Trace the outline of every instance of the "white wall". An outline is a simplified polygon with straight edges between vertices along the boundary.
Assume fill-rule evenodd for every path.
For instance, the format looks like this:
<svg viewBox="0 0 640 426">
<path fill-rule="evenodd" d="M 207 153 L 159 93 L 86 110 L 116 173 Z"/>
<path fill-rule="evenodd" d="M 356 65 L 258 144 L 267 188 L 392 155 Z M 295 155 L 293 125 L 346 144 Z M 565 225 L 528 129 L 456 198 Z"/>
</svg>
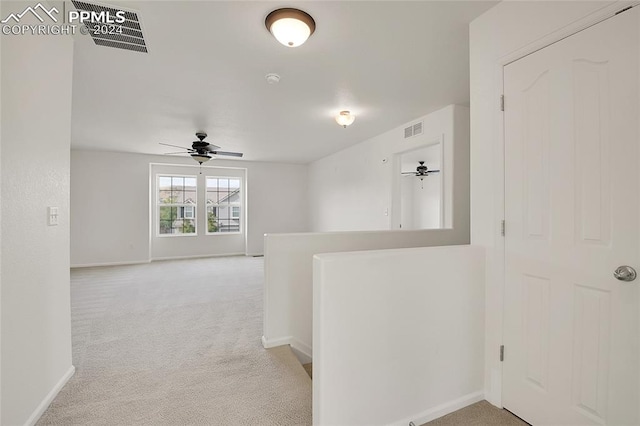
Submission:
<svg viewBox="0 0 640 426">
<path fill-rule="evenodd" d="M 468 223 L 469 159 L 469 109 L 462 106 L 450 105 L 385 133 L 311 163 L 309 167 L 310 227 L 313 232 L 376 230 L 392 229 L 392 211 L 394 186 L 399 191 L 399 170 L 394 170 L 394 155 L 432 143 L 442 137 L 445 154 L 443 166 L 445 217 L 454 218 L 448 220 L 445 226 L 461 227 Z M 424 119 L 424 134 L 404 140 L 404 126 Z"/>
<path fill-rule="evenodd" d="M 424 117 L 424 134 L 404 141 L 403 126 L 315 162 L 309 165 L 309 209 L 312 227 L 320 233 L 278 235 L 270 233 L 265 237 L 264 347 L 288 344 L 310 357 L 312 348 L 312 259 L 314 254 L 349 251 L 465 244 L 469 242 L 469 108 L 451 105 Z M 384 216 L 385 209 L 392 214 L 392 199 L 399 206 L 400 175 L 398 154 L 440 141 L 444 147 L 444 163 L 443 167 L 445 215 L 449 229 L 412 231 L 398 230 L 391 231 L 391 216 Z M 365 230 L 348 232 L 326 232 L 336 230 Z M 397 189 L 392 195 L 392 187 Z"/>
<path fill-rule="evenodd" d="M 419 425 L 483 398 L 483 379 L 484 257 L 482 248 L 467 246 L 426 248 L 315 255 L 313 293 L 313 368 L 313 425 L 392 425 L 405 426 L 411 421 Z"/>
<path fill-rule="evenodd" d="M 2 327 L 2 248 L 0 243 L 0 424 L 2 420 L 2 367 L 2 335 L 1 331 Z M 2 212 L 3 208 L 2 197 L 2 174 L 0 169 L 0 242 L 2 241 Z M 0 101 L 0 166 L 2 163 L 2 141 L 4 138 L 1 128 L 1 124 L 3 116 L 2 113 L 2 105 L 4 102 Z M 2 74 L 3 65 L 1 52 L 2 48 L 0 43 L 0 86 L 1 86 L 3 72 Z M 0 6 L 0 14 L 3 14 L 7 9 Z"/>
<path fill-rule="evenodd" d="M 0 171 L 2 199 L 1 212 L 1 317 L 1 425 L 33 424 L 59 389 L 73 373 L 71 351 L 69 265 L 69 161 L 73 44 L 69 36 L 1 36 L 2 63 L 1 98 L 1 146 L 2 154 Z M 47 226 L 47 206 L 59 207 L 59 225 Z M 23 11 L 24 3 L 2 3 L 0 15 Z"/>
<path fill-rule="evenodd" d="M 264 347 L 272 347 L 288 344 L 308 357 L 312 356 L 312 317 L 313 255 L 320 253 L 330 253 L 361 250 L 372 250 L 394 248 L 421 247 L 464 244 L 468 244 L 468 235 L 463 226 L 462 230 L 450 229 L 407 231 L 403 230 L 292 234 L 266 234 L 265 239 L 265 264 L 263 340 Z"/>
<path fill-rule="evenodd" d="M 471 243 L 487 247 L 486 294 L 485 394 L 488 401 L 501 406 L 501 383 L 502 369 L 498 356 L 502 333 L 503 287 L 503 240 L 500 234 L 500 221 L 503 217 L 503 163 L 502 114 L 498 108 L 502 85 L 502 69 L 503 65 L 573 33 L 625 7 L 630 2 L 575 2 L 502 2 L 472 22 L 470 26 L 471 110 L 471 167 L 472 173 L 471 200 Z"/>
<path fill-rule="evenodd" d="M 150 227 L 149 217 L 150 193 L 149 163 L 181 164 L 198 173 L 197 164 L 190 158 L 80 150 L 71 150 L 71 264 L 75 266 L 149 261 Z M 307 230 L 307 166 L 301 165 L 222 160 L 214 160 L 216 165 L 226 167 L 241 167 L 247 169 L 247 241 L 246 252 L 251 255 L 263 254 L 263 237 L 265 232 L 302 232 Z M 191 255 L 219 254 L 223 252 L 213 247 L 204 251 L 185 253 Z M 229 248 L 228 254 L 234 252 L 235 248 Z"/>
</svg>

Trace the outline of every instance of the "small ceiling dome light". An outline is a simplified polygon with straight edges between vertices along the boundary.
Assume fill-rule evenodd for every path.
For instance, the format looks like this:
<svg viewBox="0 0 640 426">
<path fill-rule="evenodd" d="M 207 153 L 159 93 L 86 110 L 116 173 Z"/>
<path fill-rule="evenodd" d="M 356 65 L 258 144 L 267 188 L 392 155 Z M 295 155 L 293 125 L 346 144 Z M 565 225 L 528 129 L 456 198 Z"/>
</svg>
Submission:
<svg viewBox="0 0 640 426">
<path fill-rule="evenodd" d="M 341 111 L 338 116 L 334 117 L 337 123 L 345 128 L 353 123 L 356 117 L 348 111 Z"/>
<path fill-rule="evenodd" d="M 279 83 L 280 79 L 280 75 L 274 73 L 270 73 L 266 75 L 265 78 L 268 84 L 273 85 Z"/>
<path fill-rule="evenodd" d="M 310 15 L 303 11 L 292 8 L 282 8 L 273 11 L 266 17 L 265 22 L 266 27 L 280 43 L 288 47 L 296 47 L 303 44 L 315 30 L 315 21 Z"/>
</svg>

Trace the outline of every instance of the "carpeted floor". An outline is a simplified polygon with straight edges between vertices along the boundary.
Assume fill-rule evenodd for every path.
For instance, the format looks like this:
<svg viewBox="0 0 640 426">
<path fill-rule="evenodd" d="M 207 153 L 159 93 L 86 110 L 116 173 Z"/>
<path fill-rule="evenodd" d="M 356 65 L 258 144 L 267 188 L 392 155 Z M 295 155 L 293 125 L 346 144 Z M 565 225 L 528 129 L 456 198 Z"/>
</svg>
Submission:
<svg viewBox="0 0 640 426">
<path fill-rule="evenodd" d="M 263 258 L 229 257 L 221 258 L 158 262 L 142 265 L 72 270 L 72 305 L 73 357 L 76 373 L 41 418 L 39 425 L 311 425 L 311 380 L 288 347 L 266 350 L 261 347 Z"/>
<path fill-rule="evenodd" d="M 462 409 L 427 423 L 423 426 L 519 426 L 528 426 L 528 424 L 516 416 L 506 410 L 500 409 L 485 401 L 481 401 Z"/>
</svg>

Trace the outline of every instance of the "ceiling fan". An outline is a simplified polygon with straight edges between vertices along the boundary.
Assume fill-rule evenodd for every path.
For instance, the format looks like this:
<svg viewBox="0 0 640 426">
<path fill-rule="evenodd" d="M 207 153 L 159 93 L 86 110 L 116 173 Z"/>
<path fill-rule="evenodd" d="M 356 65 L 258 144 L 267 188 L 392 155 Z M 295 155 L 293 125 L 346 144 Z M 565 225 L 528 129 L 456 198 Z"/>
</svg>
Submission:
<svg viewBox="0 0 640 426">
<path fill-rule="evenodd" d="M 405 176 L 415 176 L 420 178 L 420 179 L 422 183 L 425 176 L 426 178 L 429 174 L 434 173 L 438 173 L 441 171 L 439 170 L 429 170 L 427 166 L 424 165 L 425 161 L 419 161 L 419 166 L 417 166 L 416 171 L 408 172 L 402 172 L 401 174 Z"/>
<path fill-rule="evenodd" d="M 416 169 L 416 171 L 408 172 L 403 172 L 400 174 L 405 175 L 412 175 L 423 178 L 428 175 L 432 173 L 438 173 L 441 171 L 439 170 L 430 170 L 424 165 L 425 161 L 419 161 L 419 165 Z"/>
<path fill-rule="evenodd" d="M 222 156 L 243 157 L 243 153 L 234 152 L 220 151 L 218 146 L 204 141 L 208 134 L 200 131 L 195 134 L 198 140 L 192 142 L 192 147 L 190 148 L 164 143 L 159 143 L 162 145 L 183 149 L 187 151 L 165 153 L 165 155 L 188 154 L 201 165 L 213 158 L 212 156 Z"/>
</svg>

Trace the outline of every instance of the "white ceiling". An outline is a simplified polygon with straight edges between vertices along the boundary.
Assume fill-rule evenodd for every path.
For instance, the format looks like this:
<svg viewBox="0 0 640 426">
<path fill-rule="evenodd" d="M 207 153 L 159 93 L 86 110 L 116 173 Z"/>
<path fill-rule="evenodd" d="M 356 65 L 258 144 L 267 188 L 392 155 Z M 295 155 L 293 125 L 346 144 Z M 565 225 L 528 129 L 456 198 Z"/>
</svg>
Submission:
<svg viewBox="0 0 640 426">
<path fill-rule="evenodd" d="M 94 45 L 89 36 L 76 36 L 73 104 L 72 147 L 77 148 L 160 154 L 168 151 L 159 142 L 189 146 L 197 129 L 209 132 L 208 140 L 228 151 L 243 151 L 247 160 L 309 162 L 386 131 L 413 119 L 452 103 L 469 104 L 468 23 L 496 3 L 480 1 L 381 1 L 259 2 L 239 1 L 146 1 L 108 2 L 99 3 L 135 9 L 141 17 L 150 54 L 144 54 Z M 315 18 L 317 30 L 302 47 L 288 48 L 278 43 L 264 27 L 264 17 L 275 8 L 292 6 L 303 9 Z M 356 123 L 344 130 L 332 119 L 343 108 L 357 114 Z M 278 85 L 266 84 L 265 74 L 276 72 L 282 77 Z"/>
</svg>

